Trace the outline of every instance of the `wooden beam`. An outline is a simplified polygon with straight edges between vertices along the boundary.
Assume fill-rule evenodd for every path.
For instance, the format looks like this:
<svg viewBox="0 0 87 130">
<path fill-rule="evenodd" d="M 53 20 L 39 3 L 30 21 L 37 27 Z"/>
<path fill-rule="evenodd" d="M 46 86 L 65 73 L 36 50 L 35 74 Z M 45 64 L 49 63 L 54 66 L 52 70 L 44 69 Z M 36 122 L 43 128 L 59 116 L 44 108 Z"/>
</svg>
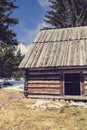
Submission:
<svg viewBox="0 0 87 130">
<path fill-rule="evenodd" d="M 57 88 L 56 89 L 52 88 L 28 88 L 28 92 L 29 94 L 33 93 L 33 94 L 37 93 L 42 94 L 60 94 L 60 90 Z"/>
<path fill-rule="evenodd" d="M 80 72 L 80 85 L 81 95 L 84 96 L 85 95 L 85 91 L 84 80 L 84 76 L 82 72 Z"/>
</svg>

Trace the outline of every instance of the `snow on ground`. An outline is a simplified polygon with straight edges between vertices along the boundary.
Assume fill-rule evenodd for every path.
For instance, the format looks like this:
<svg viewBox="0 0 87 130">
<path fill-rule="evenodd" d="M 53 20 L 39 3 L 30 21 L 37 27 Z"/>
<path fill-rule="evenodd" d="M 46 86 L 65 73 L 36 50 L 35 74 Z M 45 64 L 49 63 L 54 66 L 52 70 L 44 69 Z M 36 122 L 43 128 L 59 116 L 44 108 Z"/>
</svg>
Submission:
<svg viewBox="0 0 87 130">
<path fill-rule="evenodd" d="M 12 79 L 10 80 L 6 80 L 0 79 L 0 84 L 2 85 L 2 89 L 6 89 L 15 90 L 23 91 L 24 87 L 24 80 L 23 79 L 19 80 Z"/>
<path fill-rule="evenodd" d="M 3 82 L 5 80 L 1 79 L 0 78 L 0 82 Z"/>
<path fill-rule="evenodd" d="M 9 87 L 11 86 L 7 87 L 2 88 L 4 89 L 7 90 L 5 89 L 12 90 L 16 90 L 23 91 L 23 85 L 17 85 L 19 86 L 15 86 Z"/>
</svg>

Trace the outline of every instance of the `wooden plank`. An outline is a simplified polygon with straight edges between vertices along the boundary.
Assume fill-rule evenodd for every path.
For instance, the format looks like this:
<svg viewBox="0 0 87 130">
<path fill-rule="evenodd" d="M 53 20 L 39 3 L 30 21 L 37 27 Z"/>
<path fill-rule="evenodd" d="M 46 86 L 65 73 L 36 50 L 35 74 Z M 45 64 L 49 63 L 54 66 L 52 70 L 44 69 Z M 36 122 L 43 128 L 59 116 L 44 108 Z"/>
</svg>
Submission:
<svg viewBox="0 0 87 130">
<path fill-rule="evenodd" d="M 35 68 L 37 67 L 33 68 L 35 67 L 31 68 L 29 68 L 29 71 L 52 71 L 56 70 L 57 71 L 58 69 L 59 72 L 63 70 L 63 71 L 66 70 L 64 71 L 69 70 L 71 70 L 84 71 L 84 70 L 87 71 L 87 67 L 85 66 L 71 66 L 67 65 L 69 66 L 55 66 L 49 67 L 51 66 L 47 67 L 41 67 Z"/>
<path fill-rule="evenodd" d="M 60 94 L 60 90 L 59 89 L 55 89 L 51 88 L 53 89 L 47 88 L 41 88 L 43 89 L 37 88 L 35 88 L 31 89 L 33 88 L 28 88 L 29 95 L 31 93 L 32 93 L 36 94 L 34 93 L 44 94 L 42 93 L 49 94 Z"/>
<path fill-rule="evenodd" d="M 52 30 L 47 30 L 47 37 L 43 39 L 42 38 L 43 42 L 45 41 L 46 42 L 50 41 L 50 40 L 52 36 Z"/>
<path fill-rule="evenodd" d="M 19 68 L 25 67 L 28 61 L 28 60 L 30 57 L 35 47 L 35 45 L 30 45 L 29 48 L 29 50 L 27 54 L 24 58 L 19 66 Z"/>
<path fill-rule="evenodd" d="M 83 46 L 84 48 L 83 43 L 85 42 L 80 41 L 79 50 L 80 48 L 80 65 L 83 66 L 84 64 L 84 55 Z"/>
<path fill-rule="evenodd" d="M 84 71 L 83 69 L 83 74 L 87 76 L 87 70 Z"/>
<path fill-rule="evenodd" d="M 61 73 L 60 82 L 60 93 L 62 97 L 64 94 L 64 87 L 63 83 L 64 85 L 63 77 L 63 73 Z"/>
<path fill-rule="evenodd" d="M 58 84 L 61 82 L 58 80 L 28 80 L 27 83 L 31 83 L 40 84 L 38 83 L 45 84 L 43 83 L 47 84 L 51 84 L 49 83 L 56 84 L 54 83 Z"/>
<path fill-rule="evenodd" d="M 69 52 L 70 56 L 69 66 L 74 65 L 74 61 L 75 53 L 75 47 L 78 47 L 76 46 L 75 45 L 75 41 L 74 41 L 69 44 L 71 44 L 70 48 L 71 46 L 70 50 L 71 48 L 70 54 Z"/>
<path fill-rule="evenodd" d="M 47 95 L 49 94 L 44 95 L 46 94 L 29 94 L 29 96 L 27 97 L 37 99 L 37 98 L 40 99 L 55 99 L 60 100 L 60 99 L 68 101 L 66 100 L 70 101 L 71 100 L 80 101 L 87 101 L 87 96 L 61 96 L 57 94 L 58 95 L 54 94 L 56 95 L 52 94 Z"/>
<path fill-rule="evenodd" d="M 84 40 L 85 50 L 85 63 L 87 66 L 87 40 Z"/>
<path fill-rule="evenodd" d="M 85 86 L 86 87 L 87 87 L 87 83 L 83 85 Z"/>
<path fill-rule="evenodd" d="M 43 70 L 45 71 L 38 71 L 40 70 L 34 72 L 34 71 L 27 72 L 28 75 L 41 75 L 45 74 L 54 75 L 52 74 L 56 75 L 54 74 L 60 75 L 59 71 L 57 70 L 49 71 Z"/>
<path fill-rule="evenodd" d="M 70 49 L 67 49 L 68 45 L 68 41 L 67 43 L 65 42 L 63 46 L 64 46 L 62 50 L 63 55 L 61 61 L 61 66 L 66 66 L 65 62 L 66 63 L 65 61 L 67 60 L 66 56 L 66 52 Z"/>
<path fill-rule="evenodd" d="M 53 66 L 55 66 L 57 61 L 59 57 L 60 46 L 56 41 L 57 46 L 56 44 L 56 50 L 55 55 L 53 59 L 53 63 L 52 60 L 52 54 L 50 54 L 50 59 L 49 57 L 48 64 L 49 64 Z"/>
<path fill-rule="evenodd" d="M 54 42 L 56 43 L 52 43 L 51 47 L 52 45 L 51 52 L 50 54 L 49 52 L 49 58 L 47 64 L 47 66 L 53 66 L 53 62 L 55 55 L 56 50 L 57 48 L 57 44 L 59 43 Z"/>
<path fill-rule="evenodd" d="M 45 31 L 41 31 L 41 36 L 39 41 L 37 42 L 44 43 L 46 41 L 48 30 L 43 30 Z"/>
<path fill-rule="evenodd" d="M 52 49 L 54 44 L 53 43 L 49 44 L 51 43 L 46 43 L 50 45 L 47 46 L 47 48 L 44 55 L 46 55 L 43 60 L 42 63 L 43 61 L 43 66 L 50 66 L 48 64 L 48 60 L 51 58 L 49 57 L 52 52 Z"/>
<path fill-rule="evenodd" d="M 81 95 L 84 96 L 85 94 L 85 89 L 84 82 L 80 82 L 80 87 Z"/>
<path fill-rule="evenodd" d="M 85 97 L 87 94 L 87 90 L 85 90 Z"/>
<path fill-rule="evenodd" d="M 40 90 L 45 89 L 56 89 L 56 90 L 60 89 L 60 86 L 57 87 L 53 86 L 49 87 L 51 86 L 35 86 L 31 87 L 33 86 L 28 86 L 28 89 L 42 89 Z"/>
<path fill-rule="evenodd" d="M 46 56 L 47 50 L 49 48 L 49 44 L 44 43 L 44 46 L 39 58 L 37 63 L 37 67 L 42 67 L 43 63 L 44 65 L 44 60 Z"/>
<path fill-rule="evenodd" d="M 34 59 L 37 53 L 40 46 L 39 44 L 36 44 L 36 46 L 33 50 L 32 55 L 29 56 L 31 57 L 27 60 L 29 61 L 27 62 L 25 67 L 28 68 L 29 67 L 33 67 L 31 66 L 34 61 Z M 42 45 L 41 44 L 41 46 L 42 46 Z"/>
<path fill-rule="evenodd" d="M 87 81 L 85 79 L 84 84 L 87 84 Z"/>
<path fill-rule="evenodd" d="M 37 36 L 34 41 L 34 42 L 38 42 L 41 37 L 41 33 L 40 31 L 37 35 Z"/>
<path fill-rule="evenodd" d="M 65 52 L 65 56 L 63 56 L 64 60 L 63 58 L 63 66 L 67 66 L 69 55 L 69 51 L 70 43 L 69 42 L 65 42 L 66 47 Z"/>
<path fill-rule="evenodd" d="M 53 77 L 59 77 L 61 75 L 57 74 L 48 74 L 50 73 L 46 74 L 41 73 L 43 74 L 36 73 L 38 74 L 33 73 L 31 74 L 27 74 L 30 76 L 28 77 L 33 76 L 40 76 L 41 77 L 42 76 L 47 77 L 45 76 L 50 77 L 52 76 Z"/>
<path fill-rule="evenodd" d="M 61 36 L 62 29 L 61 32 L 60 30 L 55 28 L 56 29 L 52 29 L 52 32 L 51 41 L 56 42 L 56 41 L 59 42 L 60 40 L 59 39 Z M 60 36 L 59 34 L 60 33 Z"/>
<path fill-rule="evenodd" d="M 62 52 L 64 48 L 63 49 L 64 43 L 62 41 L 60 45 L 59 57 L 57 61 L 56 66 L 62 66 L 62 64 L 63 52 Z"/>
<path fill-rule="evenodd" d="M 85 54 L 86 54 L 85 51 L 85 44 L 84 40 L 81 41 L 83 45 L 83 65 L 87 64 L 86 63 L 86 58 L 84 57 L 87 57 Z"/>
<path fill-rule="evenodd" d="M 60 87 L 60 84 L 36 84 L 32 83 L 34 84 L 28 84 L 28 87 L 55 87 L 53 88 L 57 87 Z"/>
<path fill-rule="evenodd" d="M 76 57 L 77 57 L 76 61 L 76 65 L 80 65 L 81 67 L 83 63 L 81 63 L 81 66 L 80 63 L 80 42 L 79 39 L 76 43 L 77 47 L 76 48 L 76 53 L 77 51 L 76 55 L 77 53 Z M 81 61 L 82 61 L 82 60 L 81 59 Z"/>
<path fill-rule="evenodd" d="M 37 76 L 39 77 L 34 76 L 36 77 L 33 76 L 29 76 L 31 77 L 26 77 L 27 79 L 34 80 L 57 80 L 58 79 L 59 81 L 59 77 L 49 77 L 47 76 L 43 77 Z"/>
<path fill-rule="evenodd" d="M 37 65 L 37 62 L 43 49 L 44 45 L 44 43 L 41 43 L 41 45 L 39 45 L 38 50 L 37 52 L 31 65 L 33 67 Z M 39 43 L 38 42 L 38 44 L 39 44 Z"/>
<path fill-rule="evenodd" d="M 85 89 L 86 91 L 87 89 L 87 85 L 84 85 Z"/>
</svg>

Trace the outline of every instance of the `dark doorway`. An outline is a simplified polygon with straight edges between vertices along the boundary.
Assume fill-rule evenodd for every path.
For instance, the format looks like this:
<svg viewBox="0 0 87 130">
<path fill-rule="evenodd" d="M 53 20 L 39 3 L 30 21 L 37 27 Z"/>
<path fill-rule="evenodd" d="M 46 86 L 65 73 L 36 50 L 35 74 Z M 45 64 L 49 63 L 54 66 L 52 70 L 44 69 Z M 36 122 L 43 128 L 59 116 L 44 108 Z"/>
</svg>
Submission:
<svg viewBox="0 0 87 130">
<path fill-rule="evenodd" d="M 76 73 L 66 73 L 68 74 L 64 74 L 64 79 L 65 85 L 64 83 L 65 87 L 65 95 L 80 95 L 80 74 L 78 73 L 74 74 Z"/>
</svg>

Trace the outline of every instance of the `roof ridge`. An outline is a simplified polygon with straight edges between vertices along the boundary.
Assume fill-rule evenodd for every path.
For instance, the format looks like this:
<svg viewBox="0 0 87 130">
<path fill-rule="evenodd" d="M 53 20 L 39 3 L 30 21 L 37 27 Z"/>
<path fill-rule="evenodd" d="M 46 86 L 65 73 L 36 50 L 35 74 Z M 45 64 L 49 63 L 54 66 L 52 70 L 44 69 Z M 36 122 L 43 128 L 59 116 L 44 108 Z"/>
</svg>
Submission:
<svg viewBox="0 0 87 130">
<path fill-rule="evenodd" d="M 40 31 L 45 30 L 58 29 L 71 29 L 78 28 L 87 27 L 87 26 L 77 26 L 75 27 L 71 27 L 61 28 L 57 28 L 49 27 L 45 27 L 41 29 L 40 30 Z"/>
</svg>

